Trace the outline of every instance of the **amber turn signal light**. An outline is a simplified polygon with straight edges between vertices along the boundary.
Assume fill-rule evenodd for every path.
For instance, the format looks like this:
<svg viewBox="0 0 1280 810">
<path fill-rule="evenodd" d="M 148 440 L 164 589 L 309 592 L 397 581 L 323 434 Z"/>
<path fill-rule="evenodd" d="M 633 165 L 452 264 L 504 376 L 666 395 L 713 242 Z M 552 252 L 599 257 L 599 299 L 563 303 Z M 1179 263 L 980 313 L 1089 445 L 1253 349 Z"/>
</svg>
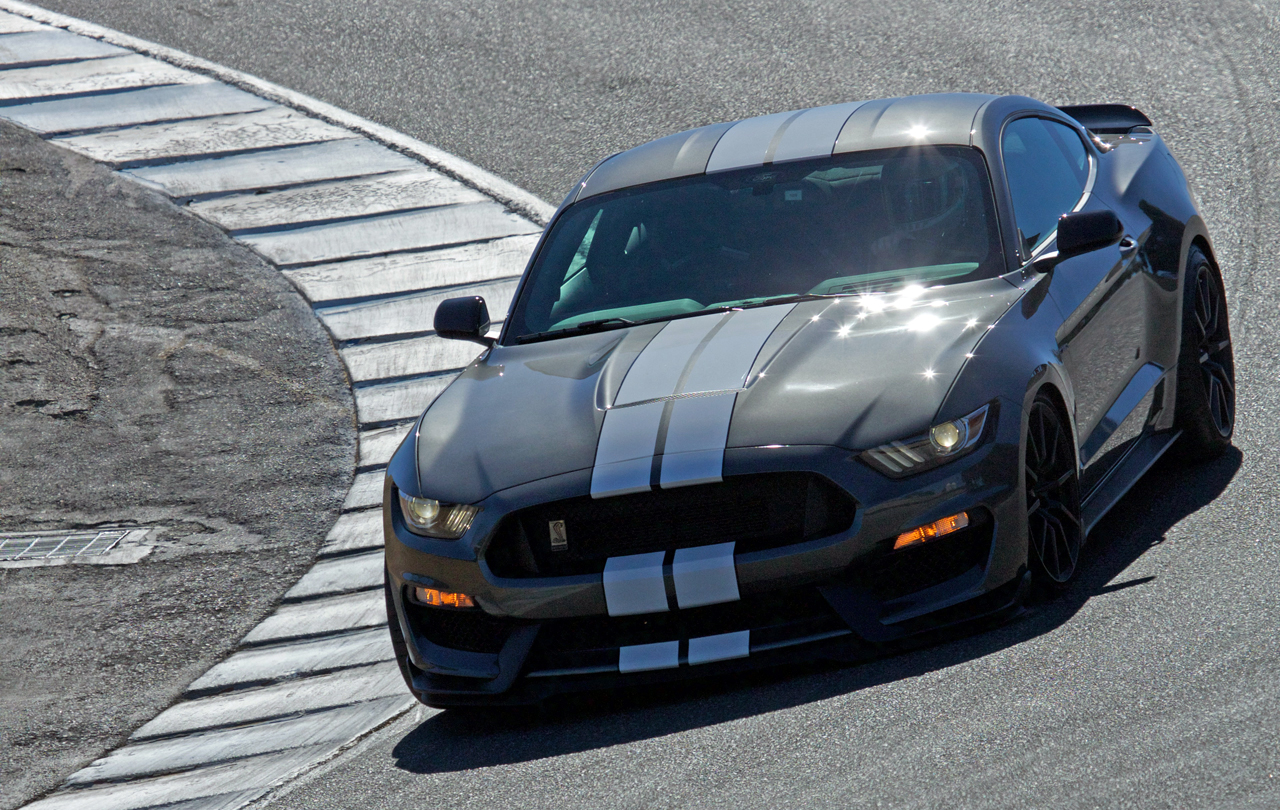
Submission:
<svg viewBox="0 0 1280 810">
<path fill-rule="evenodd" d="M 419 587 L 413 587 L 414 600 L 421 604 L 436 607 L 461 608 L 474 608 L 475 604 L 472 598 L 464 593 L 448 592 L 433 588 Z"/>
<path fill-rule="evenodd" d="M 969 525 L 969 518 L 966 511 L 940 519 L 934 522 L 903 533 L 898 536 L 893 547 L 896 550 L 930 541 L 962 529 Z"/>
</svg>

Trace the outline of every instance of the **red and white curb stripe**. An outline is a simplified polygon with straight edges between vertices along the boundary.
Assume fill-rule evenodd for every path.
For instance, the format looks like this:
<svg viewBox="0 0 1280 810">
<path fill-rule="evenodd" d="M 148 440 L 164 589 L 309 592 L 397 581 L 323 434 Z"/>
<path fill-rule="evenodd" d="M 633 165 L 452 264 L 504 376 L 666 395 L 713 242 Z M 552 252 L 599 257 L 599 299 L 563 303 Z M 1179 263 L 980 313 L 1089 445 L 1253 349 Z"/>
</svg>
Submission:
<svg viewBox="0 0 1280 810">
<path fill-rule="evenodd" d="M 286 595 L 276 612 L 251 631 L 234 653 L 191 684 L 184 699 L 133 733 L 128 744 L 71 776 L 64 787 L 27 807 L 47 810 L 179 807 L 188 810 L 240 808 L 406 711 L 412 705 L 392 658 L 382 601 L 381 470 L 417 415 L 476 353 L 474 346 L 441 340 L 431 332 L 430 317 L 437 301 L 459 294 L 484 294 L 495 314 L 506 310 L 525 262 L 553 209 L 540 199 L 452 155 L 297 93 L 172 50 L 13 0 L 0 0 L 0 116 L 162 192 L 264 256 L 292 281 L 330 332 L 350 373 L 360 430 L 356 480 L 315 564 Z"/>
</svg>

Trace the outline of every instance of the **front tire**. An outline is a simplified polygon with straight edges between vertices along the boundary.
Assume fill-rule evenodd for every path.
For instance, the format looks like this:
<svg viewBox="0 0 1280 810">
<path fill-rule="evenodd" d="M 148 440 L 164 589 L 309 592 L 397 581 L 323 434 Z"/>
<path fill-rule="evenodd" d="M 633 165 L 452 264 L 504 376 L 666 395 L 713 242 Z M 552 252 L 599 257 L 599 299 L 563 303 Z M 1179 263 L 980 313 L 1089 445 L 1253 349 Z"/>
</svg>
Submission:
<svg viewBox="0 0 1280 810">
<path fill-rule="evenodd" d="M 1028 558 L 1033 590 L 1049 597 L 1059 594 L 1069 586 L 1078 571 L 1084 534 L 1081 512 L 1079 479 L 1072 436 L 1065 418 L 1053 399 L 1041 392 L 1033 401 L 1028 419 L 1024 464 L 1029 549 Z"/>
<path fill-rule="evenodd" d="M 1176 400 L 1176 424 L 1183 430 L 1182 453 L 1188 461 L 1202 461 L 1221 455 L 1231 445 L 1235 416 L 1235 392 L 1234 363 L 1223 283 L 1220 273 L 1199 247 L 1193 247 L 1188 255 L 1183 302 L 1181 348 L 1179 358 Z"/>
</svg>

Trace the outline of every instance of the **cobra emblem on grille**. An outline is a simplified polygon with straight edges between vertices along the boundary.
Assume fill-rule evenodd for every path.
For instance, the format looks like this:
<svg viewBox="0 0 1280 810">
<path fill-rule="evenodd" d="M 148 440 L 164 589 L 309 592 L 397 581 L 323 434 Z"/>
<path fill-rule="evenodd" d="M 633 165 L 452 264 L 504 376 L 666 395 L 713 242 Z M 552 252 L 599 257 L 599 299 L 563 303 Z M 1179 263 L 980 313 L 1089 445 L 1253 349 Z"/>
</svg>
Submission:
<svg viewBox="0 0 1280 810">
<path fill-rule="evenodd" d="M 561 520 L 549 521 L 550 546 L 554 550 L 563 550 L 567 549 L 567 533 L 565 521 Z"/>
</svg>

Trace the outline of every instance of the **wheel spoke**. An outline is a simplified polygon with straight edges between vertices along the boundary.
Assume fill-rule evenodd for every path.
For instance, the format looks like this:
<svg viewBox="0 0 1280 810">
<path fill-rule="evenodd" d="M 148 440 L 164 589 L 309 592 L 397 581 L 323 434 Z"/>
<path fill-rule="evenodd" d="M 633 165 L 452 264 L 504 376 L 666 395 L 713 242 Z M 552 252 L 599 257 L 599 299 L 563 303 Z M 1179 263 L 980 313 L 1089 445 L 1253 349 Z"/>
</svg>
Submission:
<svg viewBox="0 0 1280 810">
<path fill-rule="evenodd" d="M 1056 410 L 1038 400 L 1033 406 L 1029 422 L 1024 476 L 1028 503 L 1028 531 L 1030 550 L 1037 560 L 1043 575 L 1053 582 L 1066 583 L 1073 576 L 1078 560 L 1083 532 L 1083 526 L 1074 506 L 1078 501 L 1076 482 L 1077 472 L 1066 424 Z"/>
</svg>

